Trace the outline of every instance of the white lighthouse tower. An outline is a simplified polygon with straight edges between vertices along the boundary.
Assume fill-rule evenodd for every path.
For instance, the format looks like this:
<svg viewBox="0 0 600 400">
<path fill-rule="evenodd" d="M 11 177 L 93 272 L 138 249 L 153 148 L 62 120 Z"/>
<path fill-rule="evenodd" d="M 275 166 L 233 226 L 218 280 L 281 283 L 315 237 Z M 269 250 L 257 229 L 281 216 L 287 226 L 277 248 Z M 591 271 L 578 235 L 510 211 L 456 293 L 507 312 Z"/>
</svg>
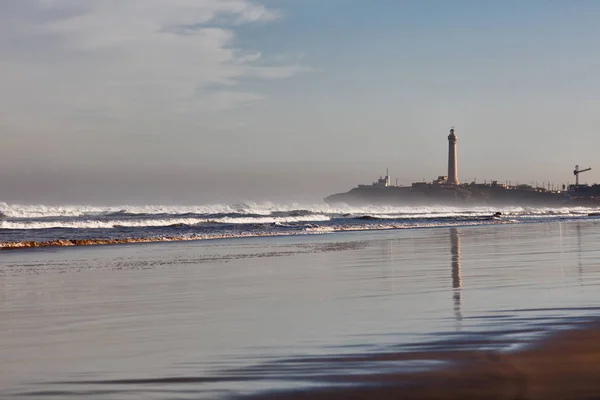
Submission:
<svg viewBox="0 0 600 400">
<path fill-rule="evenodd" d="M 455 133 L 453 128 L 452 128 L 448 137 L 449 144 L 448 165 L 448 176 L 447 180 L 448 184 L 458 185 L 459 184 L 457 168 L 457 162 L 456 147 L 457 137 Z"/>
</svg>

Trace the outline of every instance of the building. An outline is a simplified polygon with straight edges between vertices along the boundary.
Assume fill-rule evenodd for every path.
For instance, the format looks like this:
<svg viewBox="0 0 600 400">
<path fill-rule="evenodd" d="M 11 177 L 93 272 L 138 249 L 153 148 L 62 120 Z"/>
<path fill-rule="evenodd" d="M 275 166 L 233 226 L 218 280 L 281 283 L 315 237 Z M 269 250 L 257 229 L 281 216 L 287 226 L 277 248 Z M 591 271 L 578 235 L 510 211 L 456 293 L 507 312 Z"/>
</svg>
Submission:
<svg viewBox="0 0 600 400">
<path fill-rule="evenodd" d="M 448 167 L 448 176 L 447 183 L 454 185 L 459 185 L 458 175 L 457 170 L 457 158 L 456 147 L 457 137 L 455 133 L 453 128 L 452 128 L 448 137 L 449 144 Z"/>
</svg>

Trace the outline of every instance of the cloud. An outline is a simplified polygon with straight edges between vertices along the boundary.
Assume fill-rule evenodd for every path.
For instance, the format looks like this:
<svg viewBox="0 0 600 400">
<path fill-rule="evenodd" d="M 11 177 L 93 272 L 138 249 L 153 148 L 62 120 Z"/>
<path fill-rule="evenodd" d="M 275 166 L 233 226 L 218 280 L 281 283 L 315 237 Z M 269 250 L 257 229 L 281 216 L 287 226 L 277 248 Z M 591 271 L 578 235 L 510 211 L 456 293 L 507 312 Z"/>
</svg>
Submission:
<svg viewBox="0 0 600 400">
<path fill-rule="evenodd" d="M 8 125 L 29 132 L 60 130 L 101 130 L 111 127 L 119 131 L 136 130 L 136 119 L 161 121 L 228 110 L 249 102 L 262 99 L 264 95 L 243 90 L 240 81 L 250 79 L 277 79 L 288 78 L 308 70 L 306 66 L 265 60 L 259 49 L 243 49 L 236 47 L 236 25 L 268 23 L 281 17 L 281 13 L 249 0 L 7 0 L 0 3 L 0 115 Z"/>
</svg>

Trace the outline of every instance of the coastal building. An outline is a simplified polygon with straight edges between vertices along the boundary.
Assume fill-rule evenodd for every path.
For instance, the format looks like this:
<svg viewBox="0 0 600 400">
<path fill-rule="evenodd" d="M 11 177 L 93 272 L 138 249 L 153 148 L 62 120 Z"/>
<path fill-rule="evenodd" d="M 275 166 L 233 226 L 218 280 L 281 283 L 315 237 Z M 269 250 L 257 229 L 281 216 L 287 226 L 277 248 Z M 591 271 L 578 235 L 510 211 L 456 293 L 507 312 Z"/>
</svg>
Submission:
<svg viewBox="0 0 600 400">
<path fill-rule="evenodd" d="M 575 185 L 562 185 L 562 190 L 557 186 L 549 182 L 543 181 L 539 186 L 537 181 L 532 181 L 531 185 L 521 184 L 517 181 L 515 186 L 508 180 L 503 182 L 495 180 L 477 183 L 476 177 L 471 183 L 460 184 L 458 177 L 457 158 L 457 136 L 453 127 L 448 136 L 448 175 L 437 175 L 437 179 L 427 180 L 423 177 L 421 181 L 414 182 L 409 186 L 398 185 L 398 179 L 393 186 L 388 172 L 370 185 L 364 185 L 360 184 L 346 193 L 337 193 L 326 197 L 324 201 L 330 204 L 342 203 L 355 205 L 371 205 L 375 204 L 390 205 L 425 205 L 432 206 L 447 205 L 524 206 L 562 207 L 571 205 L 578 206 L 600 206 L 600 184 L 595 185 L 579 184 L 578 174 L 591 170 L 591 168 L 580 169 L 578 165 L 573 172 L 576 177 Z"/>
<path fill-rule="evenodd" d="M 390 181 L 389 170 L 386 169 L 386 174 L 384 178 L 380 176 L 378 180 L 370 185 L 359 185 L 359 187 L 390 187 L 391 185 Z"/>
</svg>

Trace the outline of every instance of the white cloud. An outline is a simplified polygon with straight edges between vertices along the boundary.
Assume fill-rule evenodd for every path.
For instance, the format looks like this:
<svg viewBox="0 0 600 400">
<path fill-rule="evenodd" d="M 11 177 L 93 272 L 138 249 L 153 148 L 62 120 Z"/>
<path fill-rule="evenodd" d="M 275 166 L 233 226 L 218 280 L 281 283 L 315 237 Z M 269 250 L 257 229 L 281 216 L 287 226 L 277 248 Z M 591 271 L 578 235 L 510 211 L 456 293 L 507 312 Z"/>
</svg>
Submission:
<svg viewBox="0 0 600 400">
<path fill-rule="evenodd" d="M 202 114 L 230 109 L 242 104 L 263 98 L 262 93 L 252 93 L 236 87 L 242 78 L 288 78 L 308 69 L 304 65 L 267 63 L 258 49 L 241 49 L 236 47 L 235 26 L 239 24 L 267 23 L 280 17 L 279 13 L 251 0 L 7 0 L 0 5 L 0 117 L 21 131 L 94 130 L 94 124 L 103 129 L 110 126 L 123 132 L 136 129 L 135 122 L 137 118 L 167 120 L 183 115 Z"/>
</svg>

